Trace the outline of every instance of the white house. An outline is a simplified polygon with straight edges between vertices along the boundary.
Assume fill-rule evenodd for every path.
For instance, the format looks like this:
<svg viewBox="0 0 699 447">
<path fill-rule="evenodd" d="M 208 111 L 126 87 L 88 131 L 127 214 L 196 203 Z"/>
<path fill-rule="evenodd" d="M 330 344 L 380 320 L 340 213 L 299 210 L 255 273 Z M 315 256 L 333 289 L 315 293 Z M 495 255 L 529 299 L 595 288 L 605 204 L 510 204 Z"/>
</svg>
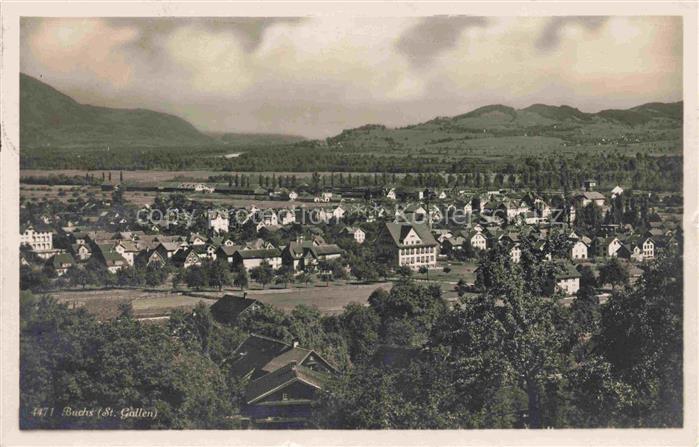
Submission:
<svg viewBox="0 0 699 447">
<path fill-rule="evenodd" d="M 484 235 L 480 226 L 478 226 L 472 230 L 466 235 L 466 239 L 473 249 L 482 250 L 487 250 L 487 237 Z"/>
<path fill-rule="evenodd" d="M 618 185 L 611 190 L 611 197 L 614 198 L 623 194 L 624 190 Z"/>
<path fill-rule="evenodd" d="M 275 247 L 271 249 L 249 249 L 237 250 L 232 256 L 232 264 L 244 267 L 248 272 L 254 268 L 259 266 L 266 262 L 275 270 L 279 269 L 282 264 L 281 251 Z"/>
<path fill-rule="evenodd" d="M 331 192 L 323 192 L 318 196 L 314 197 L 314 202 L 321 202 L 326 203 L 331 201 L 333 197 L 333 193 Z"/>
<path fill-rule="evenodd" d="M 337 221 L 341 220 L 344 216 L 346 212 L 346 211 L 343 207 L 338 205 L 338 206 L 333 209 L 332 214 L 333 219 L 337 220 Z"/>
<path fill-rule="evenodd" d="M 570 255 L 572 260 L 587 259 L 588 257 L 588 246 L 583 240 L 578 239 L 574 243 L 570 250 Z"/>
<path fill-rule="evenodd" d="M 129 266 L 133 266 L 135 257 L 139 254 L 140 250 L 135 242 L 130 240 L 121 240 L 114 245 L 114 250 L 122 256 L 127 262 Z"/>
<path fill-rule="evenodd" d="M 521 249 L 519 245 L 520 244 L 514 244 L 510 249 L 510 255 L 512 262 L 517 263 L 519 263 L 521 258 Z"/>
<path fill-rule="evenodd" d="M 621 241 L 617 238 L 616 237 L 607 243 L 607 256 L 610 257 L 616 257 L 618 253 L 618 251 L 621 247 L 622 245 Z"/>
<path fill-rule="evenodd" d="M 28 225 L 20 235 L 20 245 L 26 245 L 30 246 L 32 250 L 37 252 L 53 250 L 53 244 L 52 233 L 49 227 L 41 226 L 36 226 Z"/>
<path fill-rule="evenodd" d="M 228 232 L 229 222 L 228 214 L 221 210 L 209 210 L 208 215 L 207 224 L 207 228 L 212 229 L 214 232 L 219 233 Z"/>
<path fill-rule="evenodd" d="M 583 207 L 585 207 L 591 203 L 593 203 L 597 206 L 602 207 L 605 205 L 605 197 L 600 193 L 596 191 L 586 191 L 576 196 L 576 202 Z"/>
<path fill-rule="evenodd" d="M 637 240 L 633 247 L 631 255 L 632 258 L 637 261 L 643 261 L 655 258 L 655 243 L 652 238 L 648 237 L 644 237 Z"/>
<path fill-rule="evenodd" d="M 282 209 L 277 214 L 278 220 L 278 224 L 283 225 L 288 225 L 292 224 L 296 222 L 296 214 L 292 210 Z"/>
<path fill-rule="evenodd" d="M 364 231 L 360 228 L 356 227 L 348 227 L 345 231 L 349 234 L 353 236 L 354 240 L 359 244 L 361 244 L 364 242 L 366 235 Z"/>
<path fill-rule="evenodd" d="M 582 275 L 572 266 L 569 265 L 564 267 L 563 271 L 555 275 L 555 285 L 556 289 L 562 292 L 567 296 L 572 296 L 576 294 L 580 288 L 580 279 Z"/>
<path fill-rule="evenodd" d="M 203 237 L 203 236 L 196 233 L 191 233 L 189 239 L 189 245 L 194 246 L 206 245 L 207 238 Z"/>
</svg>

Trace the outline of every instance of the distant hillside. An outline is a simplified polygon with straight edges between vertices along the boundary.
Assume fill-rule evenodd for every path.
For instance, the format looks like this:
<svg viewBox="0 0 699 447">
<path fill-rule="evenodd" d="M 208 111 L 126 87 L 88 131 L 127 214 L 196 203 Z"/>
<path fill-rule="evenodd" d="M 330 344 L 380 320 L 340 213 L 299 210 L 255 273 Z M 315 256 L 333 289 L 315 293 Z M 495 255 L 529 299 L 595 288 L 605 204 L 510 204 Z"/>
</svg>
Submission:
<svg viewBox="0 0 699 447">
<path fill-rule="evenodd" d="M 367 125 L 352 129 L 344 130 L 340 135 L 326 139 L 331 148 L 369 152 L 377 150 L 410 152 L 414 151 L 442 153 L 460 150 L 490 148 L 515 149 L 522 147 L 544 146 L 551 149 L 582 145 L 628 144 L 655 141 L 676 140 L 681 131 L 683 114 L 683 102 L 669 103 L 650 103 L 624 110 L 609 109 L 594 113 L 586 113 L 567 105 L 557 106 L 537 104 L 521 109 L 500 105 L 489 105 L 454 117 L 439 117 L 426 122 L 394 129 L 379 125 Z"/>
<path fill-rule="evenodd" d="M 247 133 L 207 133 L 212 137 L 217 139 L 232 147 L 251 147 L 277 145 L 291 144 L 307 140 L 303 137 L 293 135 L 277 134 Z"/>
<path fill-rule="evenodd" d="M 216 140 L 200 132 L 188 122 L 173 115 L 142 109 L 118 109 L 81 104 L 50 86 L 28 75 L 20 74 L 20 143 L 23 148 L 103 146 L 107 145 L 123 147 L 129 145 L 146 147 L 219 144 Z"/>
</svg>

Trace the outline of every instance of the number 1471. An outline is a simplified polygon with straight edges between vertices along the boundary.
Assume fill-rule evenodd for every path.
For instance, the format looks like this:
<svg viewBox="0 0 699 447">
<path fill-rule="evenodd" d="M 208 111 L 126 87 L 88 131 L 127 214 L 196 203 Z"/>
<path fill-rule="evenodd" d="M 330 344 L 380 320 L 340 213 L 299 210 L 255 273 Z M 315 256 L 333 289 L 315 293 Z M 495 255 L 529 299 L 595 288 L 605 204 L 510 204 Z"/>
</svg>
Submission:
<svg viewBox="0 0 699 447">
<path fill-rule="evenodd" d="M 42 417 L 53 416 L 54 411 L 54 407 L 34 407 L 31 414 L 35 417 Z"/>
</svg>

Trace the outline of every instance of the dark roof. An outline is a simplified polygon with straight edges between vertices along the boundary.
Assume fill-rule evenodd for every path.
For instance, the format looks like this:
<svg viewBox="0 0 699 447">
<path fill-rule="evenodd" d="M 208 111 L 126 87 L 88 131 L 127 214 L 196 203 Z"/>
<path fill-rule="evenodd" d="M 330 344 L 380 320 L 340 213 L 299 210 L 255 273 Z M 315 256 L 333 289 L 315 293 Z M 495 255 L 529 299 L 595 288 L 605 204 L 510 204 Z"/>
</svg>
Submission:
<svg viewBox="0 0 699 447">
<path fill-rule="evenodd" d="M 264 365 L 268 364 L 271 359 L 281 354 L 290 348 L 290 345 L 282 341 L 267 337 L 255 334 L 251 334 L 233 353 L 233 359 L 231 367 L 231 372 L 236 376 L 244 376 L 252 372 L 257 369 L 261 369 Z"/>
<path fill-rule="evenodd" d="M 215 319 L 224 323 L 230 323 L 235 322 L 242 313 L 251 306 L 255 304 L 261 304 L 258 300 L 231 295 L 225 295 L 211 306 L 210 310 Z"/>
<path fill-rule="evenodd" d="M 334 254 L 342 254 L 343 250 L 339 246 L 335 244 L 325 244 L 323 245 L 313 246 L 308 249 L 317 256 L 329 255 Z"/>
<path fill-rule="evenodd" d="M 561 272 L 556 274 L 555 277 L 557 280 L 562 279 L 575 278 L 579 278 L 582 276 L 572 264 L 563 264 Z"/>
<path fill-rule="evenodd" d="M 75 243 L 77 244 L 71 244 L 71 248 L 74 253 L 77 253 L 80 249 L 81 247 L 85 247 L 86 250 L 91 253 L 92 251 L 88 245 L 84 244 L 79 244 Z"/>
<path fill-rule="evenodd" d="M 596 191 L 586 191 L 581 194 L 582 197 L 589 200 L 603 200 L 606 198 L 602 194 Z"/>
<path fill-rule="evenodd" d="M 230 246 L 224 245 L 218 246 L 218 250 L 222 251 L 226 256 L 232 256 L 236 251 L 240 250 L 241 247 L 236 245 Z"/>
<path fill-rule="evenodd" d="M 324 375 L 298 365 L 293 361 L 284 366 L 251 382 L 246 389 L 245 399 L 248 404 L 252 404 L 264 397 L 291 384 L 299 381 L 304 383 L 317 389 L 321 389 L 327 379 Z"/>
<path fill-rule="evenodd" d="M 50 261 L 54 268 L 62 268 L 64 264 L 74 265 L 75 262 L 73 257 L 68 253 L 60 253 L 53 256 Z"/>
<path fill-rule="evenodd" d="M 272 372 L 291 362 L 293 362 L 300 365 L 313 351 L 308 349 L 297 347 L 293 347 L 280 355 L 272 359 L 260 369 L 264 371 Z"/>
<path fill-rule="evenodd" d="M 276 248 L 270 249 L 257 249 L 237 250 L 238 255 L 243 259 L 263 259 L 282 256 L 280 250 Z"/>
<path fill-rule="evenodd" d="M 241 377 L 252 373 L 253 380 L 263 374 L 272 372 L 291 362 L 302 363 L 310 356 L 322 364 L 330 371 L 336 371 L 335 367 L 329 363 L 315 351 L 291 345 L 280 340 L 252 333 L 234 352 L 231 364 L 231 372 L 236 376 Z"/>
<path fill-rule="evenodd" d="M 396 245 L 403 245 L 403 241 L 409 233 L 413 228 L 422 241 L 424 245 L 437 245 L 437 243 L 426 224 L 397 223 L 391 222 L 386 222 L 386 228 Z"/>
<path fill-rule="evenodd" d="M 53 231 L 52 227 L 46 224 L 42 223 L 38 223 L 36 224 L 22 225 L 21 228 L 21 233 L 23 233 L 28 229 L 32 229 L 36 232 L 51 232 Z"/>
</svg>

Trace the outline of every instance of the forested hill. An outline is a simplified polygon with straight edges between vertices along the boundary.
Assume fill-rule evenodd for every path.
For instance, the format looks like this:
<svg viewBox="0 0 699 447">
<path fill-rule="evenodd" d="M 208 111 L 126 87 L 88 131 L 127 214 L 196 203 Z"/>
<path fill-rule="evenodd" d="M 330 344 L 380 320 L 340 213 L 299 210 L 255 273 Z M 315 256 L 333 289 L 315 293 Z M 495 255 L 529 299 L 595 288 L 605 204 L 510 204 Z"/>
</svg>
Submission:
<svg viewBox="0 0 699 447">
<path fill-rule="evenodd" d="M 344 131 L 340 134 L 327 140 L 329 145 L 346 149 L 373 150 L 383 147 L 389 150 L 410 149 L 416 146 L 449 149 L 456 145 L 461 147 L 482 145 L 477 141 L 489 139 L 488 146 L 497 147 L 501 142 L 510 145 L 534 143 L 546 146 L 553 145 L 605 144 L 611 140 L 617 140 L 621 143 L 675 139 L 682 126 L 683 114 L 683 102 L 669 103 L 650 103 L 624 110 L 610 109 L 594 113 L 586 113 L 569 106 L 554 106 L 537 104 L 521 109 L 500 105 L 489 105 L 454 117 L 439 117 L 423 123 L 393 129 L 380 125 L 368 125 Z M 493 138 L 509 137 L 496 142 Z"/>
<path fill-rule="evenodd" d="M 20 143 L 22 148 L 55 147 L 83 147 L 107 146 L 118 147 L 131 145 L 144 147 L 194 145 L 216 145 L 218 141 L 200 132 L 190 123 L 176 116 L 144 109 L 118 109 L 81 104 L 50 86 L 28 75 L 20 74 Z"/>
</svg>

